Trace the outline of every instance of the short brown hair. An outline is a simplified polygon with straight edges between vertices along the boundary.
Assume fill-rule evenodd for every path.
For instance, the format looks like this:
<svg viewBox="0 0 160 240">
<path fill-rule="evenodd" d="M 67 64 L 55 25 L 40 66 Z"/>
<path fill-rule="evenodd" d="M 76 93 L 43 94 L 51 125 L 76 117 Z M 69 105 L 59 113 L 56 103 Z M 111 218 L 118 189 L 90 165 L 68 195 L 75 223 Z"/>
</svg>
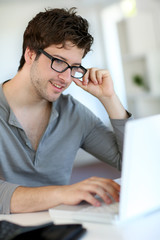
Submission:
<svg viewBox="0 0 160 240">
<path fill-rule="evenodd" d="M 62 44 L 63 47 L 66 41 L 70 41 L 78 47 L 84 49 L 84 57 L 90 50 L 91 46 L 93 42 L 93 37 L 88 33 L 89 26 L 88 21 L 80 16 L 76 14 L 76 8 L 64 9 L 54 8 L 56 9 L 49 9 L 39 13 L 29 22 L 27 27 L 24 33 L 23 40 L 23 51 L 18 70 L 22 68 L 25 62 L 24 55 L 26 48 L 28 47 L 33 50 L 38 54 L 38 49 L 43 49 L 53 44 Z"/>
</svg>

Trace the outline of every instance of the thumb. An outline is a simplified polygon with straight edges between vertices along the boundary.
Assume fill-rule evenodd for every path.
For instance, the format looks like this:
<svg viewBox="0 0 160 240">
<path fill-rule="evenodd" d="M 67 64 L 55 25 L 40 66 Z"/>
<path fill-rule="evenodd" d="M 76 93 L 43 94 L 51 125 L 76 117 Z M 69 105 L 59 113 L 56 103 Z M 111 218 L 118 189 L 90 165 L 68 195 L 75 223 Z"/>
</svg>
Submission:
<svg viewBox="0 0 160 240">
<path fill-rule="evenodd" d="M 85 85 L 82 83 L 84 82 L 78 79 L 75 79 L 73 80 L 75 84 L 85 90 L 87 90 L 87 85 Z"/>
</svg>

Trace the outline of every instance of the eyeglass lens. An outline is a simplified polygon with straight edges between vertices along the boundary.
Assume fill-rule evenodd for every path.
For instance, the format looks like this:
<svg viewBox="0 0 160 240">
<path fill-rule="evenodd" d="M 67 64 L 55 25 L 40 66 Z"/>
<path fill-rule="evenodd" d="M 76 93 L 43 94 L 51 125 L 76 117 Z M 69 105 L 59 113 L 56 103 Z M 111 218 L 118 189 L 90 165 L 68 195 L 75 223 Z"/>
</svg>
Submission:
<svg viewBox="0 0 160 240">
<path fill-rule="evenodd" d="M 65 62 L 59 59 L 54 59 L 52 63 L 52 68 L 57 71 L 60 72 L 62 72 L 68 69 L 69 67 L 69 65 Z M 82 67 L 78 67 L 74 66 L 72 67 L 71 68 L 71 76 L 77 78 L 82 78 L 83 76 L 86 72 Z"/>
</svg>

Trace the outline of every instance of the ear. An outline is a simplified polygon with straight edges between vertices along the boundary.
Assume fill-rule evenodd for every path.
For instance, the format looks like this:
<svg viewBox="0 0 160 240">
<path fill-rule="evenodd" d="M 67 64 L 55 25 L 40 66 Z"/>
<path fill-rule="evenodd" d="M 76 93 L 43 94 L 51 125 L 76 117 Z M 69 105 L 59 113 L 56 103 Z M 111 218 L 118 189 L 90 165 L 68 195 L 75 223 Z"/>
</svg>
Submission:
<svg viewBox="0 0 160 240">
<path fill-rule="evenodd" d="M 30 63 L 31 65 L 34 60 L 36 56 L 36 55 L 35 51 L 29 49 L 31 48 L 27 47 L 25 51 L 24 57 L 25 59 L 26 64 L 30 65 Z"/>
</svg>

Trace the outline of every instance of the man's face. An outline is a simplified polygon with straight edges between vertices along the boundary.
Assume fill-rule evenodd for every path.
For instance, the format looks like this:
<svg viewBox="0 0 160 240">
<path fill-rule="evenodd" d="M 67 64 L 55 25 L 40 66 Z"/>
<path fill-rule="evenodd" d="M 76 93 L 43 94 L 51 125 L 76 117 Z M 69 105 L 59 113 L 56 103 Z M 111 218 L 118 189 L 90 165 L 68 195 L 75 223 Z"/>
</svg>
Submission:
<svg viewBox="0 0 160 240">
<path fill-rule="evenodd" d="M 51 60 L 43 54 L 41 54 L 39 58 L 32 63 L 30 74 L 31 83 L 34 88 L 36 94 L 40 99 L 44 99 L 51 102 L 56 101 L 57 99 L 66 88 L 68 88 L 71 83 L 73 79 L 73 77 L 71 77 L 71 69 L 68 68 L 67 70 L 62 73 L 59 73 L 55 71 L 51 68 Z M 52 45 L 44 49 L 47 53 L 54 57 L 64 61 L 68 63 L 71 66 L 79 66 L 81 63 L 82 58 L 84 53 L 84 49 L 80 49 L 75 46 L 70 42 L 66 42 L 65 48 L 61 48 L 61 45 Z"/>
</svg>

